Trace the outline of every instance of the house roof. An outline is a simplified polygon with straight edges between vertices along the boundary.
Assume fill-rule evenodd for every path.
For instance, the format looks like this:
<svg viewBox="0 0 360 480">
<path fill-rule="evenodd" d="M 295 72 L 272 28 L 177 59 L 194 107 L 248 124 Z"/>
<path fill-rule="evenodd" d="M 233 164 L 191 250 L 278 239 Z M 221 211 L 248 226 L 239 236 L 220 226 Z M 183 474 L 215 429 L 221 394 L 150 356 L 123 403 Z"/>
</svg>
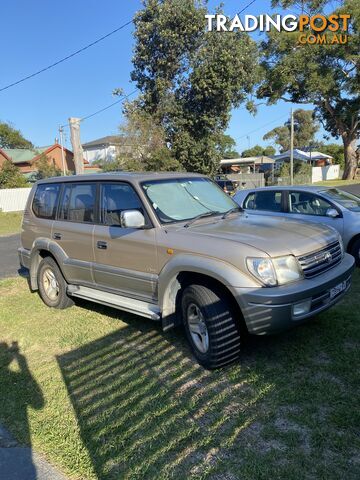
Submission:
<svg viewBox="0 0 360 480">
<path fill-rule="evenodd" d="M 224 159 L 220 161 L 220 165 L 224 166 L 229 165 L 249 165 L 257 164 L 255 165 L 262 164 L 272 164 L 276 161 L 275 160 L 267 156 L 256 156 L 252 157 L 246 157 L 231 159 Z"/>
<path fill-rule="evenodd" d="M 1 148 L 0 149 L 0 154 L 2 154 L 7 160 L 11 160 L 11 159 L 5 151 Z"/>
<path fill-rule="evenodd" d="M 293 152 L 294 159 L 304 161 L 314 160 L 325 159 L 333 159 L 333 157 L 329 155 L 322 153 L 318 151 L 305 151 L 298 149 L 294 149 Z M 290 156 L 290 150 L 278 155 L 274 155 L 273 157 L 276 161 L 281 160 L 285 158 L 289 158 Z"/>
<path fill-rule="evenodd" d="M 118 145 L 121 143 L 122 136 L 118 135 L 109 135 L 83 144 L 82 147 L 86 149 L 87 148 L 99 146 L 103 146 Z"/>
<path fill-rule="evenodd" d="M 26 163 L 30 163 L 35 161 L 39 159 L 42 154 L 48 154 L 52 151 L 57 148 L 61 148 L 60 144 L 56 143 L 55 144 L 48 146 L 41 147 L 37 147 L 32 149 L 2 149 L 2 151 L 7 157 L 11 159 L 14 164 Z M 64 151 L 73 154 L 70 150 L 64 147 Z M 84 158 L 84 164 L 90 163 Z"/>
<path fill-rule="evenodd" d="M 12 161 L 14 164 L 21 163 L 31 162 L 35 156 L 41 155 L 46 149 L 46 147 L 42 147 L 44 148 L 24 149 L 2 149 Z"/>
</svg>

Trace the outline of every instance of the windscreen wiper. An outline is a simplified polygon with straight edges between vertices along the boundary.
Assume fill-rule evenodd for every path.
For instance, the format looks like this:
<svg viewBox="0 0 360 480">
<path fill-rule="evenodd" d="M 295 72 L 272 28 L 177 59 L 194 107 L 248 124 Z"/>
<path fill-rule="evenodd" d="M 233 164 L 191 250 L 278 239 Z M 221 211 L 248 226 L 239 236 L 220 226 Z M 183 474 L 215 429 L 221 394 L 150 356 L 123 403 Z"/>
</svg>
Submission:
<svg viewBox="0 0 360 480">
<path fill-rule="evenodd" d="M 221 218 L 224 219 L 228 217 L 231 213 L 238 212 L 242 212 L 243 210 L 239 205 L 238 207 L 234 207 L 224 213 Z"/>
<path fill-rule="evenodd" d="M 188 227 L 199 219 L 214 215 L 222 213 L 218 211 L 208 211 L 210 212 L 205 212 L 201 214 L 196 216 L 189 221 L 184 225 L 184 228 L 188 228 Z"/>
</svg>

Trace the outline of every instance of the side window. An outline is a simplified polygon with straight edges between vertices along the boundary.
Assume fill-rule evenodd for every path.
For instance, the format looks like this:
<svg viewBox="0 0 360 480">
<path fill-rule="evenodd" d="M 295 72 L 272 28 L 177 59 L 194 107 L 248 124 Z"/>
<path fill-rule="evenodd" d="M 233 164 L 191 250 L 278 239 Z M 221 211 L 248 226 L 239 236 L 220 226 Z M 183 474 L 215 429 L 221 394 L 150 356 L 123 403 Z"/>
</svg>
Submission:
<svg viewBox="0 0 360 480">
<path fill-rule="evenodd" d="M 252 193 L 250 194 L 249 194 L 244 202 L 244 208 L 247 209 L 254 209 L 255 207 L 255 195 L 256 194 Z"/>
<path fill-rule="evenodd" d="M 120 216 L 122 211 L 135 209 L 140 211 L 144 214 L 142 203 L 134 189 L 129 185 L 125 183 L 117 183 L 113 184 L 109 183 L 104 183 L 101 188 L 101 219 L 102 223 L 112 226 L 121 226 Z"/>
<path fill-rule="evenodd" d="M 42 184 L 37 187 L 33 201 L 33 211 L 36 216 L 42 218 L 51 219 L 55 219 L 56 210 L 59 196 L 60 188 L 60 184 Z"/>
<path fill-rule="evenodd" d="M 314 194 L 306 192 L 289 192 L 289 212 L 292 213 L 307 215 L 325 216 L 328 209 L 333 208 L 331 204 L 322 198 Z"/>
<path fill-rule="evenodd" d="M 249 195 L 244 203 L 244 208 L 249 209 L 269 211 L 277 212 L 281 212 L 281 192 L 279 191 L 267 190 L 269 191 L 264 191 L 254 192 Z"/>
<path fill-rule="evenodd" d="M 71 185 L 66 184 L 63 192 L 59 218 L 65 220 L 81 223 L 93 223 L 95 219 L 96 184 L 91 184 L 80 183 Z"/>
</svg>

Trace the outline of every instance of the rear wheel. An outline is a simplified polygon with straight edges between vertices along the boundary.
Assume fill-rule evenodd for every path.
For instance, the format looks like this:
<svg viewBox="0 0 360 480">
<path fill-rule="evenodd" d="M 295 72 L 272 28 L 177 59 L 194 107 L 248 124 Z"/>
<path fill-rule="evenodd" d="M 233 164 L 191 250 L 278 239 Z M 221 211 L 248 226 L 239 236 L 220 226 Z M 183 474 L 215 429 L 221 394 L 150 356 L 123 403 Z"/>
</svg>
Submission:
<svg viewBox="0 0 360 480">
<path fill-rule="evenodd" d="M 238 358 L 240 354 L 240 333 L 239 322 L 237 322 L 227 294 L 218 287 L 209 288 L 199 284 L 194 284 L 185 288 L 182 297 L 182 316 L 186 334 L 196 358 L 204 367 L 212 369 L 217 368 L 232 362 Z"/>
<path fill-rule="evenodd" d="M 360 238 L 358 238 L 354 243 L 351 248 L 351 254 L 355 259 L 355 260 L 357 267 L 360 267 Z"/>
<path fill-rule="evenodd" d="M 63 276 L 57 264 L 53 258 L 49 257 L 45 257 L 40 263 L 38 270 L 38 283 L 40 296 L 44 303 L 50 307 L 60 309 L 64 309 L 74 304 L 73 301 L 67 294 L 67 285 Z"/>
</svg>

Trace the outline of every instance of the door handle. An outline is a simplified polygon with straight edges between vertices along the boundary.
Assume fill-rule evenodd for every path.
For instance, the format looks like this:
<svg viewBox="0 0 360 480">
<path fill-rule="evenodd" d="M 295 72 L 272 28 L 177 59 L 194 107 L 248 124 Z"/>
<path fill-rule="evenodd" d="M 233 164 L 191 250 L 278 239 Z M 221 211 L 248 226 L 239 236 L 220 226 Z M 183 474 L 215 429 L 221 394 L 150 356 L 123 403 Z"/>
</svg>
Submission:
<svg viewBox="0 0 360 480">
<path fill-rule="evenodd" d="M 97 248 L 100 249 L 107 249 L 107 243 L 104 241 L 97 241 Z"/>
<path fill-rule="evenodd" d="M 62 236 L 61 233 L 54 233 L 53 235 L 53 239 L 57 240 L 61 240 Z"/>
</svg>

